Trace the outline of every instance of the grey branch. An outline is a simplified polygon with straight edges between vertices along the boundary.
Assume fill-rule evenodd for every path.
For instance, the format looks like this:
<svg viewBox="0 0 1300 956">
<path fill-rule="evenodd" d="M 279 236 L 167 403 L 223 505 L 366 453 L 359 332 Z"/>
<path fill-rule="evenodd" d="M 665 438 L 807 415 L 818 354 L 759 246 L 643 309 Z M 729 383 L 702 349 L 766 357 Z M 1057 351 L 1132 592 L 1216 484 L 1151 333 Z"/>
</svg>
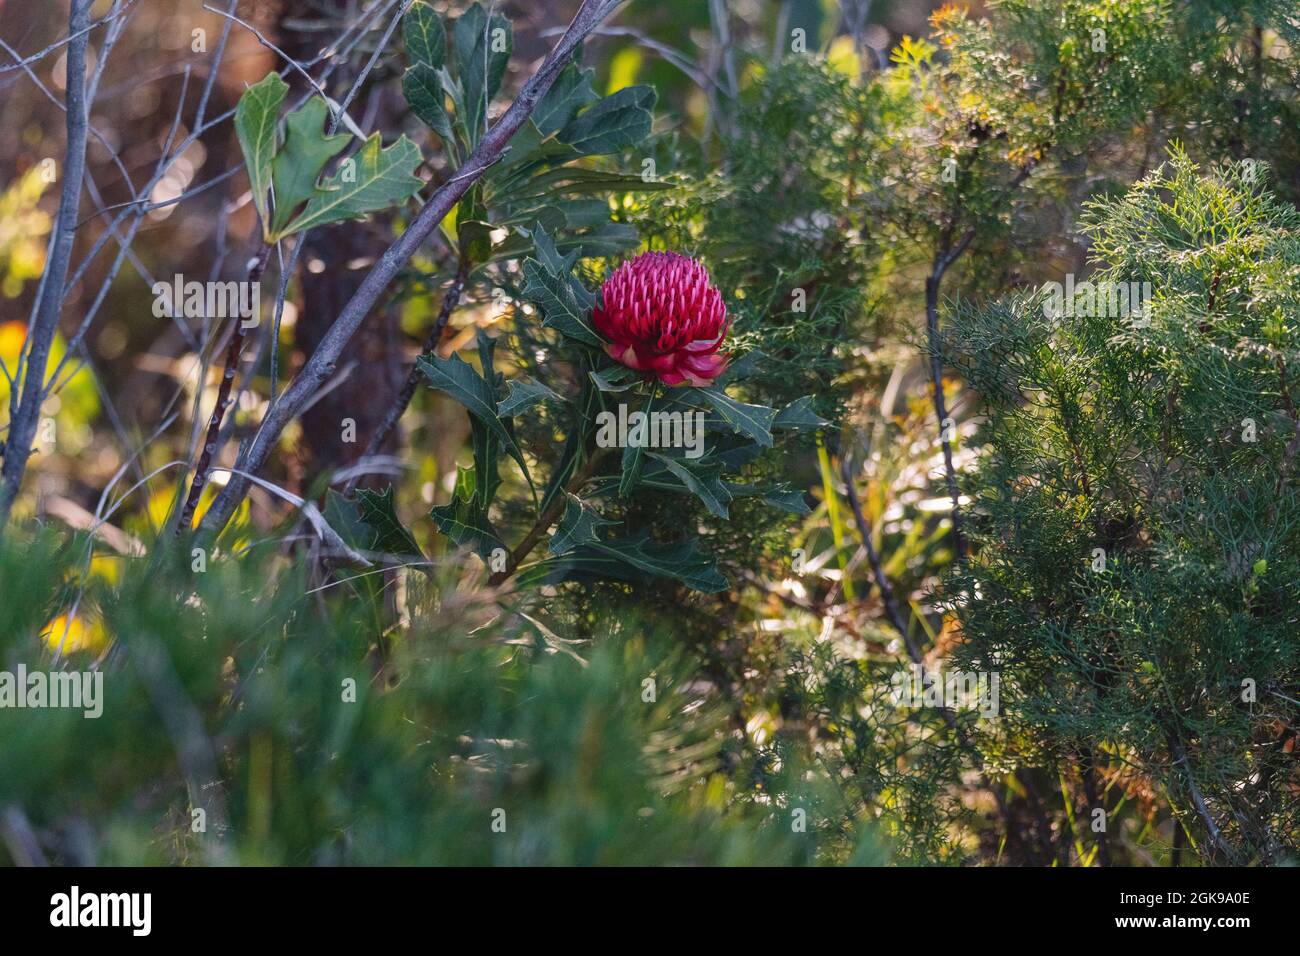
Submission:
<svg viewBox="0 0 1300 956">
<path fill-rule="evenodd" d="M 74 0 L 71 10 L 66 71 L 67 81 L 66 114 L 67 140 L 59 211 L 49 245 L 48 264 L 37 290 L 29 336 L 25 378 L 16 413 L 11 419 L 0 480 L 0 530 L 6 524 L 23 478 L 38 425 L 51 346 L 58 326 L 67 275 L 73 248 L 83 179 L 88 128 L 85 71 L 89 16 L 92 0 Z"/>
</svg>

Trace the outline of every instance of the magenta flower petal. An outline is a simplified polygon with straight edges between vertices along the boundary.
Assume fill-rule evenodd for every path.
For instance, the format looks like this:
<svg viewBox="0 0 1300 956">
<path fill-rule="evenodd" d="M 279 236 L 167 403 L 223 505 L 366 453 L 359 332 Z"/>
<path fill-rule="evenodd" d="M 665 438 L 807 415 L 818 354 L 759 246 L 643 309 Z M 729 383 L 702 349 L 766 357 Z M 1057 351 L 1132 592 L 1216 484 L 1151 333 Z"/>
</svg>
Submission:
<svg viewBox="0 0 1300 956">
<path fill-rule="evenodd" d="M 729 356 L 719 352 L 730 326 L 724 301 L 703 266 L 691 257 L 671 252 L 645 252 L 619 266 L 605 282 L 592 317 L 596 330 L 610 342 L 605 351 L 617 362 L 673 386 L 685 383 L 706 388 L 725 369 Z"/>
</svg>

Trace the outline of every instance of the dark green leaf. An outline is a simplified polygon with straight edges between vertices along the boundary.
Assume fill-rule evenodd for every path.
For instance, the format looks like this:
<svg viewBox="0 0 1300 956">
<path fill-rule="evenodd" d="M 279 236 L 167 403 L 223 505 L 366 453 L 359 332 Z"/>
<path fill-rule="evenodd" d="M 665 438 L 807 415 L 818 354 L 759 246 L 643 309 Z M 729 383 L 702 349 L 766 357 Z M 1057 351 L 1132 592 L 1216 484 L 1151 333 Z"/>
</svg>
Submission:
<svg viewBox="0 0 1300 956">
<path fill-rule="evenodd" d="M 514 417 L 524 410 L 546 400 L 563 401 L 561 397 L 548 387 L 529 378 L 510 380 L 508 395 L 500 403 L 498 409 L 499 415 L 504 418 Z"/>
<path fill-rule="evenodd" d="M 522 294 L 542 310 L 544 327 L 554 328 L 570 338 L 585 344 L 601 347 L 605 344 L 591 323 L 591 311 L 595 298 L 568 272 L 558 274 L 548 269 L 537 259 L 530 258 L 524 261 L 525 284 Z"/>
<path fill-rule="evenodd" d="M 557 132 L 570 122 L 579 110 L 598 99 L 591 85 L 594 71 L 581 69 L 576 63 L 570 62 L 557 78 L 551 88 L 535 109 L 532 118 L 540 132 L 545 136 Z"/>
<path fill-rule="evenodd" d="M 405 72 L 402 82 L 403 93 L 408 103 L 419 119 L 448 143 L 453 141 L 451 121 L 446 108 L 445 92 L 437 71 L 423 64 L 417 64 Z"/>
<path fill-rule="evenodd" d="M 480 4 L 476 2 L 456 21 L 453 30 L 458 72 L 463 93 L 464 122 L 472 144 L 477 142 L 483 130 L 488 106 L 500 87 L 513 45 L 512 31 L 508 20 L 496 13 L 489 18 Z"/>
<path fill-rule="evenodd" d="M 446 358 L 431 354 L 418 359 L 418 366 L 432 387 L 447 394 L 466 408 L 469 413 L 485 425 L 520 466 L 527 479 L 530 473 L 512 436 L 500 419 L 493 387 L 456 353 Z"/>
<path fill-rule="evenodd" d="M 408 55 L 414 63 L 427 67 L 431 70 L 441 67 L 444 61 L 446 41 L 445 30 L 441 20 L 434 10 L 421 0 L 417 1 L 403 18 L 402 29 Z"/>
<path fill-rule="evenodd" d="M 549 547 L 552 554 L 563 554 L 577 547 L 598 541 L 598 528 L 618 523 L 604 518 L 592 507 L 566 491 L 565 512 L 551 539 Z"/>
<path fill-rule="evenodd" d="M 613 153 L 641 142 L 650 134 L 652 123 L 651 111 L 657 95 L 650 86 L 634 86 L 622 89 L 596 103 L 567 124 L 557 135 L 560 140 L 571 145 L 584 155 L 599 155 Z"/>
<path fill-rule="evenodd" d="M 458 546 L 470 548 L 489 564 L 494 550 L 505 549 L 485 510 L 479 505 L 474 476 L 461 468 L 452 501 L 446 505 L 433 508 L 430 513 L 438 529 Z"/>
<path fill-rule="evenodd" d="M 765 447 L 770 447 L 773 443 L 771 429 L 776 411 L 767 407 L 743 403 L 731 398 L 719 389 L 701 389 L 700 393 L 714 408 L 732 428 L 736 433 L 744 435 Z"/>
<path fill-rule="evenodd" d="M 812 412 L 812 396 L 804 396 L 790 403 L 778 412 L 773 422 L 773 428 L 796 430 L 813 430 L 829 426 L 829 422 Z"/>
<path fill-rule="evenodd" d="M 357 492 L 357 501 L 360 519 L 375 532 L 369 550 L 400 557 L 425 557 L 412 535 L 401 523 L 395 512 L 393 488 L 391 486 L 381 493 L 368 489 L 362 489 Z"/>
<path fill-rule="evenodd" d="M 728 506 L 731 496 L 720 480 L 722 465 L 715 463 L 703 466 L 696 464 L 688 465 L 683 461 L 650 451 L 649 457 L 662 463 L 672 475 L 679 479 L 684 487 L 699 498 L 705 505 L 709 512 L 724 519 L 728 517 Z"/>
</svg>

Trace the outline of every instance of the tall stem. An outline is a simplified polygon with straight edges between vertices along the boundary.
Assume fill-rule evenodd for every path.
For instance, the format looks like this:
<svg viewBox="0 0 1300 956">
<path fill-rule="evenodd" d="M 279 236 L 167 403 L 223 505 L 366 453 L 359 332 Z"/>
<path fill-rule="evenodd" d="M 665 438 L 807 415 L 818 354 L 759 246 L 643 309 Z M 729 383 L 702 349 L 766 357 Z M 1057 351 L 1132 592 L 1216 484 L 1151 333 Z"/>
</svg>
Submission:
<svg viewBox="0 0 1300 956">
<path fill-rule="evenodd" d="M 211 468 L 219 442 L 221 429 L 226 410 L 231 402 L 230 396 L 242 353 L 246 331 L 242 319 L 236 317 L 217 397 L 208 425 L 206 437 L 194 474 L 189 493 L 175 529 L 175 534 L 178 539 L 190 529 L 194 515 L 209 477 Z M 271 246 L 263 244 L 248 270 L 247 279 L 248 283 L 259 283 L 271 251 Z"/>
</svg>

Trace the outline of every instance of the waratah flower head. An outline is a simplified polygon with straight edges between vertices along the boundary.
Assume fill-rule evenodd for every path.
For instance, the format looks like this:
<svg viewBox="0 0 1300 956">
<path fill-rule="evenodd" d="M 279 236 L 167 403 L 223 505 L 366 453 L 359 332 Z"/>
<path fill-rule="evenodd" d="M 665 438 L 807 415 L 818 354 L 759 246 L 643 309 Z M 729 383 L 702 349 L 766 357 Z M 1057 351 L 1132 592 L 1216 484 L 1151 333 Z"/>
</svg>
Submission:
<svg viewBox="0 0 1300 956">
<path fill-rule="evenodd" d="M 604 284 L 592 317 L 596 328 L 607 341 L 606 352 L 618 362 L 669 385 L 709 386 L 725 369 L 729 356 L 719 350 L 728 329 L 727 310 L 719 292 L 710 282 L 706 269 L 693 258 L 673 252 L 645 252 L 619 266 Z"/>
</svg>

